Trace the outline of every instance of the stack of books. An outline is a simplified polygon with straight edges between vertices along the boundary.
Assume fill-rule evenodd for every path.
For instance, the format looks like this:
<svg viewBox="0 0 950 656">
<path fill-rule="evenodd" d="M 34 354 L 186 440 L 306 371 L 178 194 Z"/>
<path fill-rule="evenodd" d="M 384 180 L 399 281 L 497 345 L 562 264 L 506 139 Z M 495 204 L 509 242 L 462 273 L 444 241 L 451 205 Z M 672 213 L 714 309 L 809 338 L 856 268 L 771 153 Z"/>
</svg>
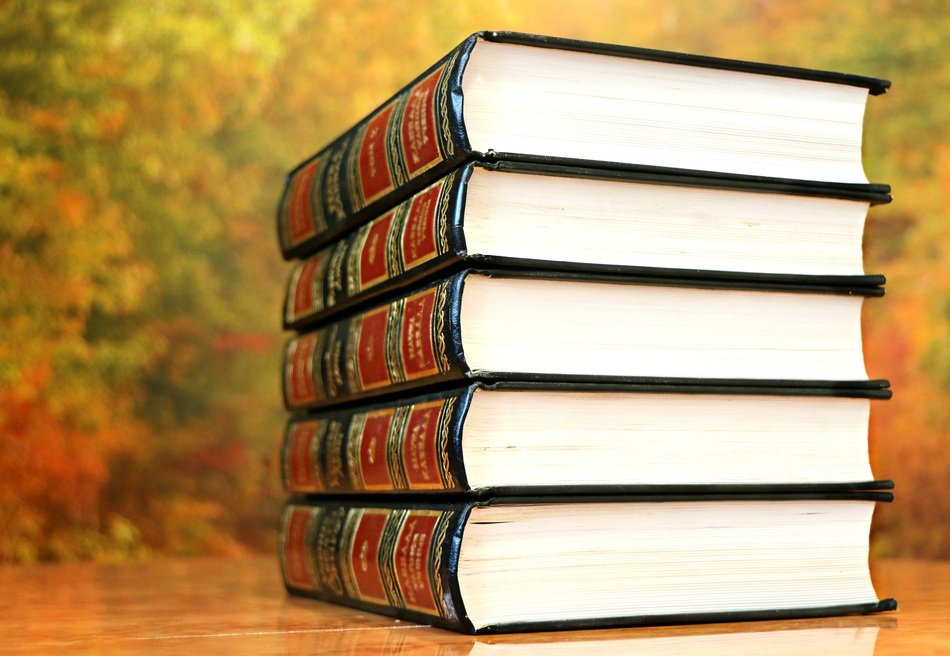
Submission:
<svg viewBox="0 0 950 656">
<path fill-rule="evenodd" d="M 284 325 L 294 331 L 284 351 L 283 390 L 290 416 L 282 448 L 284 480 L 289 496 L 282 523 L 280 560 L 289 591 L 466 632 L 506 631 L 867 613 L 896 607 L 876 595 L 867 567 L 870 521 L 875 501 L 890 501 L 892 483 L 873 479 L 867 441 L 871 401 L 890 396 L 888 382 L 868 377 L 862 355 L 861 312 L 865 299 L 883 295 L 884 277 L 863 273 L 862 235 L 869 206 L 890 201 L 889 186 L 868 183 L 860 158 L 866 97 L 886 91 L 886 80 L 522 34 L 487 32 L 473 35 L 366 118 L 290 173 L 277 215 L 282 255 L 295 263 L 287 287 Z"/>
</svg>

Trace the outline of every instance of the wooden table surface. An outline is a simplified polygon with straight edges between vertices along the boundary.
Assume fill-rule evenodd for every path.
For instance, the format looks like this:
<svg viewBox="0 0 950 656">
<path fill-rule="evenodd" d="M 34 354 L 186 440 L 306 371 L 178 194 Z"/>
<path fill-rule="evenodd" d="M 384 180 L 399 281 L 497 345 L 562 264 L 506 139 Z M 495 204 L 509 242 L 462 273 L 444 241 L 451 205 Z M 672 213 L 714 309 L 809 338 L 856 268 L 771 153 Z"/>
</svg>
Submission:
<svg viewBox="0 0 950 656">
<path fill-rule="evenodd" d="M 664 654 L 872 654 L 950 654 L 950 562 L 886 561 L 874 563 L 874 582 L 880 595 L 896 597 L 901 608 L 895 612 L 871 616 L 804 620 L 472 637 L 285 595 L 274 557 L 230 560 L 160 561 L 143 564 L 71 564 L 0 568 L 0 654 L 112 654 L 135 653 L 200 654 L 390 654 L 418 656 L 593 654 L 659 653 Z"/>
</svg>

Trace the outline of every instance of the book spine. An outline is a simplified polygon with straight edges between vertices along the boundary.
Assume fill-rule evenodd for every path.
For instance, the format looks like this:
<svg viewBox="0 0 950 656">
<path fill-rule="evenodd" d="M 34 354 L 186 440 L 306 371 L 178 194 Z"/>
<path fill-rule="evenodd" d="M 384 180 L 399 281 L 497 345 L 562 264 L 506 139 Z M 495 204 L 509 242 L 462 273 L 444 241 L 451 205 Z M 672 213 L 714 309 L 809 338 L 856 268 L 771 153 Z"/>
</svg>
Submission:
<svg viewBox="0 0 950 656">
<path fill-rule="evenodd" d="M 291 592 L 415 621 L 429 623 L 464 631 L 470 631 L 455 593 L 458 544 L 466 512 L 465 507 L 419 508 L 395 508 L 329 504 L 291 504 L 285 508 L 280 539 L 280 564 L 285 585 Z"/>
<path fill-rule="evenodd" d="M 472 172 L 470 166 L 454 172 L 338 241 L 301 261 L 295 267 L 288 282 L 284 306 L 284 328 L 297 329 L 323 321 L 346 308 L 410 282 L 427 272 L 432 272 L 459 258 L 462 248 L 460 223 L 463 185 Z"/>
<path fill-rule="evenodd" d="M 468 145 L 461 116 L 461 73 L 475 39 L 469 38 L 372 114 L 288 174 L 277 214 L 278 237 L 283 255 L 288 259 L 309 253 L 366 220 L 372 209 L 381 209 L 424 186 L 427 174 L 442 174 L 467 155 Z"/>
<path fill-rule="evenodd" d="M 471 388 L 386 406 L 310 416 L 288 421 L 282 449 L 282 472 L 285 488 L 291 494 L 389 492 L 421 491 L 462 492 L 468 489 L 461 456 L 461 425 L 470 400 Z"/>
<path fill-rule="evenodd" d="M 284 397 L 286 407 L 291 410 L 318 408 L 423 385 L 464 378 L 466 371 L 458 337 L 458 308 L 462 273 L 434 285 L 392 302 L 343 319 L 318 330 L 297 335 L 289 340 L 284 353 Z"/>
</svg>

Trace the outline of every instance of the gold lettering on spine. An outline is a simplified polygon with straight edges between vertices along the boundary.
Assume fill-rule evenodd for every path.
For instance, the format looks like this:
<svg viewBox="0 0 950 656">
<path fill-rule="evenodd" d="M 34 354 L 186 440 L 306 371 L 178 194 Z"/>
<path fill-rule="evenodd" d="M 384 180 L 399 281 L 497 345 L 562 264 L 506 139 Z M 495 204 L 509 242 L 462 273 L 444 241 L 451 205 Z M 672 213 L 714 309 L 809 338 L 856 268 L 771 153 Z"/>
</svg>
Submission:
<svg viewBox="0 0 950 656">
<path fill-rule="evenodd" d="M 370 547 L 368 542 L 363 542 L 359 547 L 358 560 L 360 569 L 363 573 L 369 571 L 370 561 Z"/>
<path fill-rule="evenodd" d="M 422 253 L 420 253 L 421 245 L 427 241 L 426 226 L 426 221 L 414 221 L 407 233 L 408 252 L 404 253 L 404 258 L 406 262 L 418 262 L 421 258 Z M 432 213 L 432 200 L 429 195 L 419 197 L 420 203 L 418 207 L 418 213 L 424 216 Z"/>
<path fill-rule="evenodd" d="M 412 486 L 418 489 L 434 489 L 442 487 L 441 480 L 437 480 L 436 462 L 430 462 L 429 453 L 430 436 L 434 437 L 433 444 L 438 445 L 436 430 L 438 424 L 432 425 L 433 417 L 432 413 L 425 410 L 439 408 L 440 413 L 445 401 L 441 400 L 413 405 L 412 416 L 419 419 L 410 422 L 408 435 L 406 437 L 407 443 L 404 448 L 408 458 L 407 469 L 421 476 L 422 480 L 417 482 Z M 438 422 L 438 413 L 434 420 Z"/>
<path fill-rule="evenodd" d="M 332 324 L 326 331 L 326 346 L 323 353 L 323 379 L 326 389 L 326 396 L 332 399 L 344 393 L 345 389 L 345 383 L 341 369 L 341 354 L 346 330 L 341 330 L 339 324 Z"/>
<path fill-rule="evenodd" d="M 345 475 L 343 446 L 344 434 L 343 426 L 339 420 L 330 420 L 326 435 L 326 451 L 325 455 L 326 463 L 326 480 L 328 489 L 337 490 L 344 487 Z"/>
<path fill-rule="evenodd" d="M 361 512 L 355 529 L 355 535 L 347 553 L 347 566 L 352 572 L 356 586 L 355 597 L 367 601 L 379 604 L 391 605 L 387 593 L 380 566 L 380 548 L 392 510 L 368 508 Z"/>
<path fill-rule="evenodd" d="M 407 514 L 396 540 L 396 551 L 394 555 L 394 566 L 397 582 L 404 607 L 430 614 L 440 614 L 440 604 L 436 597 L 435 574 L 434 570 L 439 565 L 433 561 L 434 540 L 437 536 L 438 525 L 444 513 L 428 510 L 411 510 Z"/>
<path fill-rule="evenodd" d="M 445 159 L 439 138 L 439 120 L 438 85 L 443 80 L 446 68 L 443 64 L 415 83 L 408 91 L 405 110 L 401 118 L 400 133 L 402 140 L 402 149 L 401 153 L 406 165 L 408 174 L 412 177 L 420 175 Z"/>
<path fill-rule="evenodd" d="M 367 137 L 369 140 L 369 144 L 367 150 L 367 163 L 370 176 L 375 178 L 378 174 L 377 169 L 377 159 L 380 155 L 377 151 L 377 144 L 379 128 L 374 125 L 367 133 Z"/>
<path fill-rule="evenodd" d="M 326 301 L 327 305 L 333 305 L 342 300 L 346 297 L 344 286 L 344 272 L 347 242 L 338 242 L 333 246 L 328 258 L 326 278 L 327 278 L 326 291 Z"/>
<path fill-rule="evenodd" d="M 367 449 L 369 453 L 369 460 L 371 465 L 377 465 L 377 456 L 376 456 L 378 441 L 379 437 L 374 435 L 371 439 Z"/>
<path fill-rule="evenodd" d="M 343 199 L 342 183 L 343 177 L 343 164 L 344 156 L 349 145 L 345 140 L 334 147 L 329 156 L 325 178 L 326 182 L 326 205 L 327 212 L 334 222 L 338 223 L 344 219 L 346 215 Z"/>
<path fill-rule="evenodd" d="M 324 592 L 338 596 L 343 596 L 344 590 L 338 565 L 340 535 L 346 515 L 346 510 L 342 508 L 331 508 L 326 510 L 317 525 L 315 541 L 316 569 L 317 579 L 321 588 Z"/>
<path fill-rule="evenodd" d="M 407 105 L 406 115 L 404 119 L 406 126 L 406 131 L 408 142 L 407 149 L 410 154 L 411 168 L 417 169 L 422 161 L 419 155 L 429 144 L 427 109 L 432 102 L 430 89 L 422 87 Z"/>
<path fill-rule="evenodd" d="M 428 553 L 425 549 L 427 536 L 417 531 L 415 526 L 416 518 L 412 516 L 407 522 L 405 529 L 409 534 L 397 556 L 399 562 L 397 566 L 407 572 L 408 576 L 402 588 L 407 588 L 420 593 L 426 590 L 428 574 Z"/>
<path fill-rule="evenodd" d="M 399 99 L 379 111 L 366 121 L 358 131 L 357 146 L 350 151 L 349 178 L 355 208 L 362 208 L 389 193 L 400 181 L 394 170 L 391 139 L 393 120 L 399 115 Z"/>
<path fill-rule="evenodd" d="M 432 476 L 425 446 L 426 431 L 428 430 L 428 425 L 424 423 L 412 427 L 408 437 L 409 443 L 408 451 L 410 459 L 410 467 L 421 472 L 426 484 L 420 485 L 419 488 L 427 489 L 431 486 L 427 484 L 432 480 Z"/>
<path fill-rule="evenodd" d="M 379 234 L 373 234 L 371 238 L 367 242 L 366 247 L 370 248 L 369 249 L 368 254 L 369 263 L 375 265 L 378 255 L 377 255 L 379 247 Z"/>
<path fill-rule="evenodd" d="M 406 348 L 406 352 L 403 357 L 403 367 L 407 377 L 414 379 L 419 378 L 439 372 L 438 363 L 433 363 L 437 366 L 429 368 L 414 367 L 410 372 L 407 363 L 426 363 L 432 339 L 433 323 L 431 315 L 427 316 L 424 305 L 418 302 L 410 305 L 407 301 L 406 308 L 412 307 L 412 312 L 407 310 L 405 319 L 403 323 L 405 332 L 403 344 Z M 430 292 L 424 292 L 421 296 Z"/>
</svg>

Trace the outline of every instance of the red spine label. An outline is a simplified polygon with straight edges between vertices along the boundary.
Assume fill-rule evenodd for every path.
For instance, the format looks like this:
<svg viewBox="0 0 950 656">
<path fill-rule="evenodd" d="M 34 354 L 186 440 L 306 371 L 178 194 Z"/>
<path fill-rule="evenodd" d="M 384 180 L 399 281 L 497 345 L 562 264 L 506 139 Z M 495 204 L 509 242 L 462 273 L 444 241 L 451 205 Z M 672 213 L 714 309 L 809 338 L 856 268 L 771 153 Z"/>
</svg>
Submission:
<svg viewBox="0 0 950 656">
<path fill-rule="evenodd" d="M 317 299 L 314 285 L 316 273 L 325 254 L 320 253 L 302 263 L 299 269 L 294 284 L 293 295 L 292 320 L 311 313 L 317 310 L 316 303 Z"/>
<path fill-rule="evenodd" d="M 291 183 L 290 200 L 287 210 L 288 229 L 291 246 L 295 246 L 316 234 L 316 229 L 311 202 L 311 192 L 316 174 L 319 168 L 320 160 L 316 159 L 296 172 Z"/>
<path fill-rule="evenodd" d="M 441 400 L 417 405 L 412 407 L 407 423 L 402 455 L 407 479 L 410 489 L 439 489 L 444 487 L 438 471 L 440 461 L 438 451 L 438 434 L 439 420 L 445 401 Z"/>
<path fill-rule="evenodd" d="M 358 341 L 357 361 L 361 390 L 368 390 L 380 387 L 390 383 L 386 352 L 386 344 L 388 313 L 388 308 L 382 308 L 376 311 L 364 315 L 356 320 L 361 322 Z"/>
<path fill-rule="evenodd" d="M 433 258 L 438 254 L 436 232 L 436 214 L 438 206 L 438 201 L 444 185 L 443 181 L 415 197 L 410 207 L 402 236 L 402 248 L 404 268 L 408 269 Z"/>
<path fill-rule="evenodd" d="M 299 422 L 292 425 L 289 439 L 291 444 L 290 450 L 289 475 L 291 488 L 296 491 L 318 491 L 323 487 L 318 475 L 318 463 L 314 461 L 318 451 L 315 447 L 318 436 L 323 434 L 324 422 L 314 420 Z"/>
<path fill-rule="evenodd" d="M 290 343 L 289 347 L 286 391 L 288 396 L 288 404 L 292 407 L 300 407 L 317 400 L 316 389 L 312 375 L 312 365 L 317 339 L 315 334 L 301 335 Z"/>
<path fill-rule="evenodd" d="M 414 86 L 410 92 L 402 120 L 401 129 L 404 157 L 410 177 L 415 176 L 442 160 L 437 137 L 435 111 L 436 97 L 435 90 L 444 71 L 443 67 L 438 69 Z"/>
<path fill-rule="evenodd" d="M 355 534 L 350 559 L 350 563 L 360 598 L 383 604 L 389 604 L 379 564 L 379 550 L 390 513 L 383 510 L 366 510 L 361 515 Z"/>
<path fill-rule="evenodd" d="M 369 121 L 359 151 L 358 169 L 363 198 L 363 205 L 366 205 L 394 188 L 389 168 L 389 155 L 387 145 L 388 124 L 394 110 L 393 105 L 389 105 Z"/>
<path fill-rule="evenodd" d="M 308 557 L 307 530 L 310 519 L 310 513 L 307 509 L 295 508 L 290 511 L 290 515 L 286 522 L 283 549 L 285 575 L 289 584 L 294 587 L 312 590 L 316 588 L 311 578 L 307 564 Z"/>
<path fill-rule="evenodd" d="M 385 280 L 389 277 L 388 255 L 387 250 L 388 236 L 395 214 L 391 212 L 371 223 L 360 254 L 360 267 L 359 271 L 360 289 L 364 289 Z"/>
<path fill-rule="evenodd" d="M 434 595 L 430 578 L 430 558 L 433 536 L 440 514 L 421 511 L 411 511 L 408 515 L 397 539 L 394 567 L 397 582 L 406 607 L 428 613 L 439 613 L 438 606 Z"/>
<path fill-rule="evenodd" d="M 439 372 L 435 356 L 432 321 L 435 307 L 436 288 L 414 295 L 406 300 L 400 344 L 403 368 L 407 380 L 412 380 Z"/>
<path fill-rule="evenodd" d="M 392 408 L 368 413 L 359 442 L 359 461 L 361 477 L 364 488 L 368 490 L 383 489 L 390 489 L 394 487 L 390 474 L 387 456 L 389 434 L 393 419 L 394 411 Z"/>
</svg>

